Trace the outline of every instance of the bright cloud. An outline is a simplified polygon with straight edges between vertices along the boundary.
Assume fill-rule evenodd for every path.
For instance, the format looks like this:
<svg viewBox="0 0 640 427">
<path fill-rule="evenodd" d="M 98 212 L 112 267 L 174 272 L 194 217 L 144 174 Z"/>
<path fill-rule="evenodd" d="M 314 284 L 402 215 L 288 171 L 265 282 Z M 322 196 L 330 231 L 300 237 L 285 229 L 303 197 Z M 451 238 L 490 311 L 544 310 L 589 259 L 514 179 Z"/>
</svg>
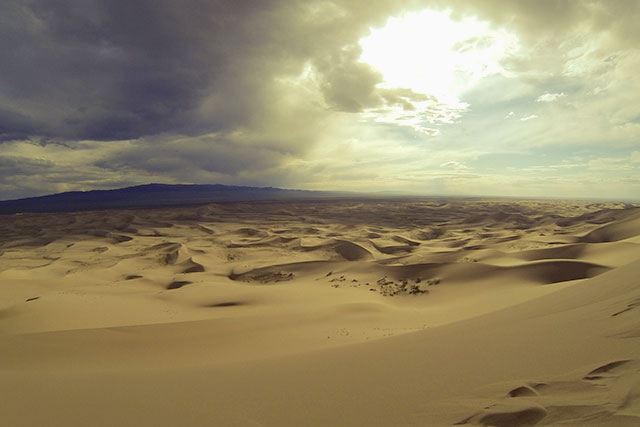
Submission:
<svg viewBox="0 0 640 427">
<path fill-rule="evenodd" d="M 449 161 L 440 165 L 441 168 L 447 168 L 459 170 L 464 170 L 468 169 L 468 167 L 461 163 L 457 161 Z"/>
<path fill-rule="evenodd" d="M 566 96 L 563 92 L 561 93 L 546 93 L 542 95 L 537 98 L 537 102 L 553 102 L 557 100 L 558 98 Z"/>
<path fill-rule="evenodd" d="M 406 87 L 420 93 L 431 94 L 443 101 L 457 103 L 460 93 L 484 77 L 505 71 L 500 64 L 501 58 L 518 50 L 518 42 L 515 36 L 505 31 L 491 30 L 489 23 L 470 18 L 459 20 L 452 19 L 449 13 L 426 10 L 422 12 L 389 18 L 385 27 L 372 30 L 369 36 L 359 41 L 364 50 L 359 60 L 372 65 L 382 73 L 384 78 L 382 85 L 386 87 Z"/>
<path fill-rule="evenodd" d="M 489 23 L 470 18 L 459 20 L 452 19 L 449 12 L 426 11 L 411 13 L 398 17 L 389 18 L 384 27 L 373 29 L 368 37 L 361 39 L 362 53 L 359 60 L 372 66 L 382 74 L 382 80 L 377 87 L 389 90 L 400 88 L 409 89 L 417 94 L 429 95 L 430 99 L 414 102 L 410 101 L 403 106 L 394 105 L 367 112 L 377 122 L 394 123 L 412 127 L 416 130 L 431 135 L 441 134 L 438 130 L 425 127 L 423 123 L 452 123 L 461 118 L 468 109 L 469 104 L 459 100 L 462 93 L 483 78 L 506 71 L 500 65 L 501 58 L 518 50 L 518 42 L 515 36 L 505 31 L 491 29 Z"/>
</svg>

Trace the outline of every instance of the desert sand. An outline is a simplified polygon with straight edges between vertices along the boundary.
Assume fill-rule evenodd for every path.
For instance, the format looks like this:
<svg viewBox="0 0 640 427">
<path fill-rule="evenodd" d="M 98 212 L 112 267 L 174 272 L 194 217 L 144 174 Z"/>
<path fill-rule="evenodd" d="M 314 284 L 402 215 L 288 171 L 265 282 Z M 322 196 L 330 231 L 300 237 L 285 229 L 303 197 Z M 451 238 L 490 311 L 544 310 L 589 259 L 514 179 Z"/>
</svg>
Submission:
<svg viewBox="0 0 640 427">
<path fill-rule="evenodd" d="M 0 216 L 0 426 L 188 426 L 417 425 L 421 426 L 640 425 L 640 208 L 620 203 L 493 200 L 340 201 L 232 203 L 190 207 Z"/>
</svg>

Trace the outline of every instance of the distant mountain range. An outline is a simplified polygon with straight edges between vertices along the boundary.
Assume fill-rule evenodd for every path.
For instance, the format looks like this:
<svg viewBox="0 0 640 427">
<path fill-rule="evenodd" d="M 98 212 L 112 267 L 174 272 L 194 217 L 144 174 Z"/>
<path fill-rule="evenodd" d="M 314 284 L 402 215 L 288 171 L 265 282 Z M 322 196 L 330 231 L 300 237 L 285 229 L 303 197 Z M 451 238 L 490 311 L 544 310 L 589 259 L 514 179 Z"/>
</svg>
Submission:
<svg viewBox="0 0 640 427">
<path fill-rule="evenodd" d="M 340 197 L 345 197 L 347 193 L 317 191 L 293 190 L 270 187 L 229 186 L 220 184 L 210 185 L 186 185 L 149 184 L 110 190 L 75 191 L 14 200 L 0 201 L 0 214 L 9 214 L 27 212 L 53 212 L 152 207 L 202 204 L 216 202 L 285 200 L 312 200 Z"/>
</svg>

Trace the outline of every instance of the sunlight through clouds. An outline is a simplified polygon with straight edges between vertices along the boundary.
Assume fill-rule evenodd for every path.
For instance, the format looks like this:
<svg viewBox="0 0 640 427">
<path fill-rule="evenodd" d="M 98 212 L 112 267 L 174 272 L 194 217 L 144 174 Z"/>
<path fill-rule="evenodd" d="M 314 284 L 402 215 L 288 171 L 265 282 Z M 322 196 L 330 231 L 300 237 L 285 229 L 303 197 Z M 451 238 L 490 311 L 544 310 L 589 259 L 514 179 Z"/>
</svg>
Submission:
<svg viewBox="0 0 640 427">
<path fill-rule="evenodd" d="M 367 111 L 367 117 L 379 122 L 400 124 L 430 135 L 438 135 L 440 131 L 425 124 L 454 123 L 467 111 L 470 105 L 460 100 L 461 94 L 483 78 L 495 74 L 508 74 L 499 63 L 503 57 L 518 51 L 518 38 L 506 31 L 491 29 L 488 23 L 469 18 L 459 21 L 452 19 L 449 12 L 427 10 L 398 17 L 391 17 L 383 28 L 372 29 L 368 36 L 360 40 L 363 51 L 359 61 L 369 64 L 382 73 L 384 79 L 377 87 L 384 89 L 405 88 L 419 94 L 430 95 L 430 100 L 409 101 L 409 105 L 388 105 L 383 108 Z"/>
</svg>

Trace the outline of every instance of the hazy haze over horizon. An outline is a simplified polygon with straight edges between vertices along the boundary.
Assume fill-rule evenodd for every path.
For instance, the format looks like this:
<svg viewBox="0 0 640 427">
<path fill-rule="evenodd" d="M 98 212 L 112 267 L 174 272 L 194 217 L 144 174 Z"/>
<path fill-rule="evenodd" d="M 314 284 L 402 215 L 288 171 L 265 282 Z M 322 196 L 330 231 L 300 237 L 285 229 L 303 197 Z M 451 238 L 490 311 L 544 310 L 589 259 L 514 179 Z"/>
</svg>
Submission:
<svg viewBox="0 0 640 427">
<path fill-rule="evenodd" d="M 76 190 L 107 189 L 153 182 L 269 186 L 313 190 L 392 191 L 428 194 L 637 199 L 640 190 L 640 50 L 640 2 L 634 1 L 246 1 L 31 1 L 7 0 L 0 5 L 0 41 L 4 58 L 0 63 L 0 200 Z"/>
</svg>

